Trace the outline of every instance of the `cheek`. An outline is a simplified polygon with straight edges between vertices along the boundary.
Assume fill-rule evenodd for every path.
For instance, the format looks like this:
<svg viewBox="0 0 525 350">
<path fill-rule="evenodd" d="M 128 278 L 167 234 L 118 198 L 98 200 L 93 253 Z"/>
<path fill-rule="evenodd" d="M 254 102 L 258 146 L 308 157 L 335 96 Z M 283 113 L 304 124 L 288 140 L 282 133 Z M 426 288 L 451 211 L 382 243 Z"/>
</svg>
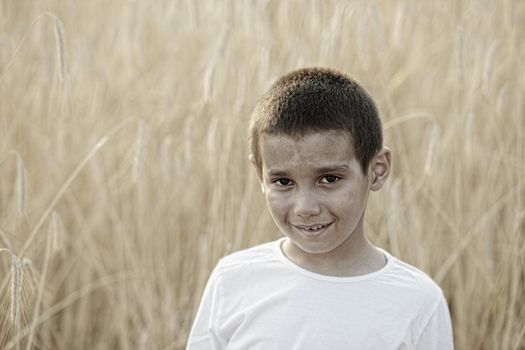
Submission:
<svg viewBox="0 0 525 350">
<path fill-rule="evenodd" d="M 330 208 L 340 213 L 346 213 L 346 215 L 350 215 L 360 208 L 363 198 L 363 193 L 355 188 L 348 188 L 339 192 L 331 194 L 328 203 Z"/>
<path fill-rule="evenodd" d="M 286 196 L 281 193 L 271 192 L 273 191 L 267 191 L 266 194 L 266 201 L 269 209 L 273 216 L 282 215 L 286 213 L 288 206 L 288 202 L 286 198 Z"/>
</svg>

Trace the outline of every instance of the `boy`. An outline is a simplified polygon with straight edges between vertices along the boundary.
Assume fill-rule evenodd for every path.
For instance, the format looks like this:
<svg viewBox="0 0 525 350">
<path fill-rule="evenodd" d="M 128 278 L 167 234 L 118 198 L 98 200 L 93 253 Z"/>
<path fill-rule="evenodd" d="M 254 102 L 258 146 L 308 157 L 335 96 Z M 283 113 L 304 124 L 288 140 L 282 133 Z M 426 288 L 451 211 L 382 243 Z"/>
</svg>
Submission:
<svg viewBox="0 0 525 350">
<path fill-rule="evenodd" d="M 388 177 L 391 165 L 391 153 L 382 143 L 382 127 L 375 104 L 366 91 L 352 79 L 337 71 L 320 68 L 308 68 L 292 72 L 280 78 L 259 101 L 252 116 L 250 128 L 251 161 L 254 166 L 273 219 L 285 238 L 232 254 L 220 260 L 208 282 L 188 340 L 187 350 L 206 349 L 381 349 L 453 349 L 449 311 L 441 289 L 422 272 L 374 246 L 367 238 L 363 230 L 364 215 L 369 191 L 378 191 Z"/>
</svg>

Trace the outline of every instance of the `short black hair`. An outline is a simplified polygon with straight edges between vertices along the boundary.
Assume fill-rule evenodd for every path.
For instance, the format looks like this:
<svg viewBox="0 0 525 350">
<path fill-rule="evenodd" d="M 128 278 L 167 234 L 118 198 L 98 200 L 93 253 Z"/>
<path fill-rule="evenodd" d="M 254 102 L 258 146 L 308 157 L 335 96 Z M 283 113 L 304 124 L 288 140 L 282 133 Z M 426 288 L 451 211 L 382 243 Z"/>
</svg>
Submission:
<svg viewBox="0 0 525 350">
<path fill-rule="evenodd" d="M 365 173 L 371 160 L 382 147 L 383 138 L 382 133 L 382 126 L 378 110 L 372 98 L 362 86 L 344 73 L 328 68 L 312 67 L 293 71 L 279 78 L 261 98 L 256 105 L 252 114 L 249 132 L 250 140 L 250 147 L 257 166 L 261 170 L 260 143 L 261 135 L 287 135 L 297 137 L 301 137 L 310 133 L 333 130 L 349 133 L 355 153 Z"/>
</svg>

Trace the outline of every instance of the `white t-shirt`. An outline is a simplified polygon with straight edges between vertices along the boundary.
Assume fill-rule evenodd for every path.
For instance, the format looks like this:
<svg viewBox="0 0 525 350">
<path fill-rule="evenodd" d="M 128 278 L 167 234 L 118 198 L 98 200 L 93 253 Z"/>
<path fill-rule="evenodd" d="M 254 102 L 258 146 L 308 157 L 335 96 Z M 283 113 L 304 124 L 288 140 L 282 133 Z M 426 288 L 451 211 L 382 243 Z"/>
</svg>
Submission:
<svg viewBox="0 0 525 350">
<path fill-rule="evenodd" d="M 187 350 L 214 349 L 243 350 L 262 349 L 266 350 L 325 349 L 331 350 L 346 349 L 405 349 L 444 350 L 453 349 L 452 331 L 449 311 L 441 289 L 424 273 L 383 251 L 387 259 L 386 265 L 376 272 L 356 277 L 337 277 L 322 275 L 306 270 L 291 262 L 282 252 L 281 245 L 285 238 L 234 253 L 220 260 L 208 281 L 187 344 Z"/>
</svg>

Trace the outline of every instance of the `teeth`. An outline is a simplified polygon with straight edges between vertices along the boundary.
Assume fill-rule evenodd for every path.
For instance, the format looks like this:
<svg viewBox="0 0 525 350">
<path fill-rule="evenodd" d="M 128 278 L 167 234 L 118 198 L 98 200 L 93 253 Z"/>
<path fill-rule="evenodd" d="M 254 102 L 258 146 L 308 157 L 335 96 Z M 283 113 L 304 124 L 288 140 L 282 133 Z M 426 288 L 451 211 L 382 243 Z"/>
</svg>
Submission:
<svg viewBox="0 0 525 350">
<path fill-rule="evenodd" d="M 318 225 L 320 226 L 309 227 L 305 227 L 306 230 L 311 231 L 315 231 L 325 227 L 327 225 Z"/>
</svg>

